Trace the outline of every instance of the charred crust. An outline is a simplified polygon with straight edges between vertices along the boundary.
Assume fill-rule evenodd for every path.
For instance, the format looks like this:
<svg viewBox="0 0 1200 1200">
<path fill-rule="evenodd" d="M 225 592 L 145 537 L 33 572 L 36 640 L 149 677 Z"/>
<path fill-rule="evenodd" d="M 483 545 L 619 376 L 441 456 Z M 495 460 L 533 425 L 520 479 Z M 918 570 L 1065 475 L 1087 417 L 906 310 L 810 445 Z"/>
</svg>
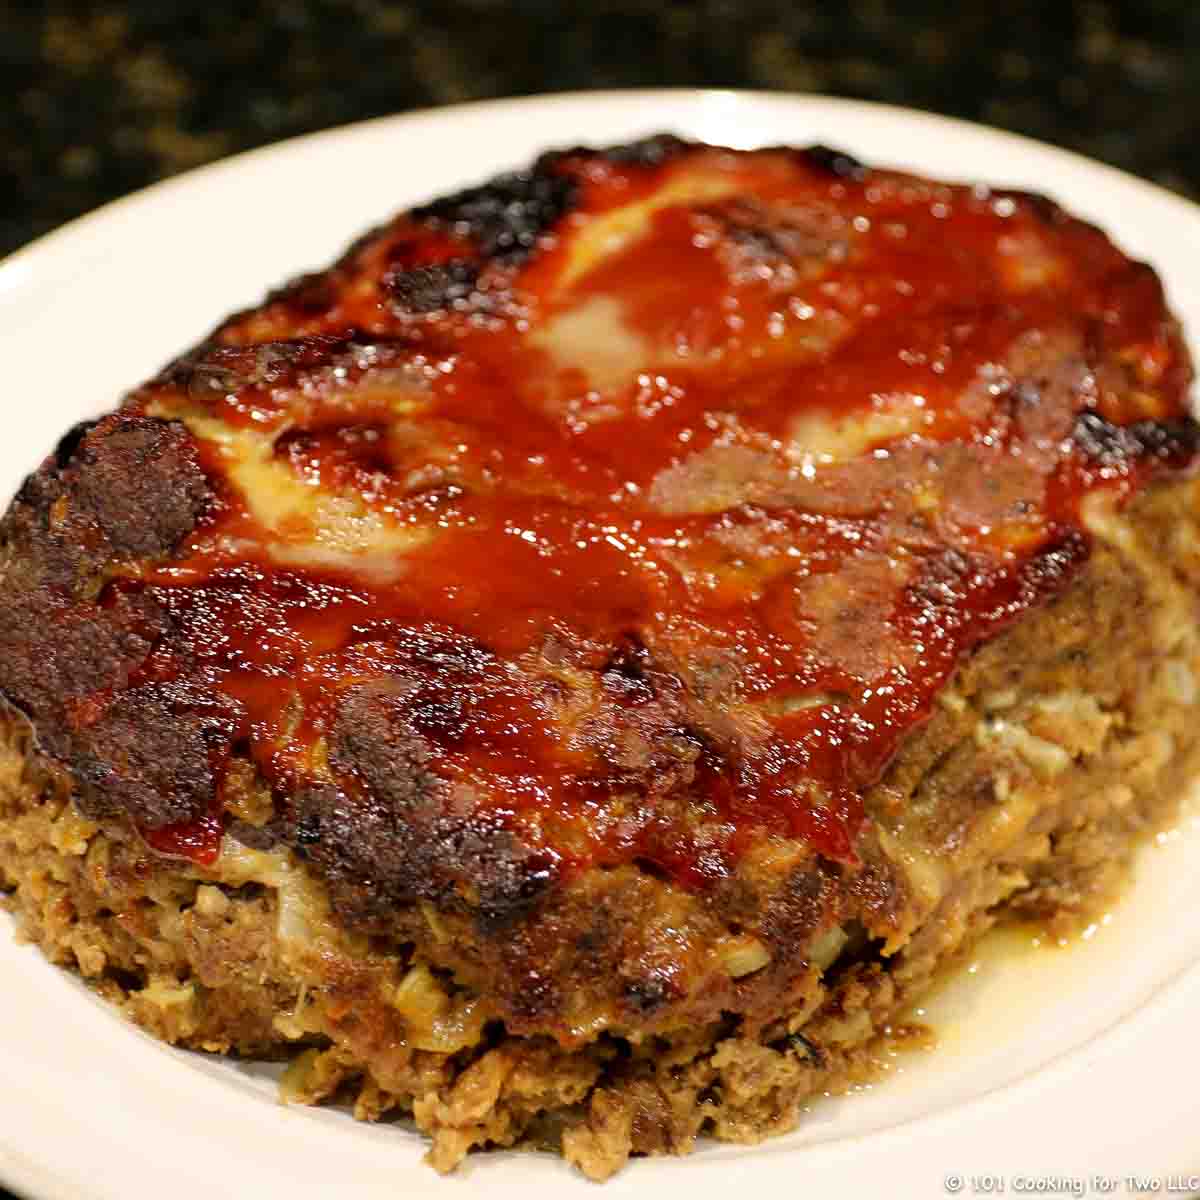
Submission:
<svg viewBox="0 0 1200 1200">
<path fill-rule="evenodd" d="M 23 486 L 0 531 L 8 556 L 0 602 L 0 692 L 32 721 L 40 748 L 73 770 L 81 786 L 81 808 L 99 815 L 125 814 L 148 828 L 191 818 L 207 808 L 213 793 L 211 721 L 181 713 L 153 688 L 125 691 L 135 670 L 169 629 L 169 619 L 152 597 L 134 587 L 104 588 L 104 575 L 113 561 L 158 559 L 169 555 L 200 519 L 212 495 L 184 426 L 123 411 L 74 428 Z"/>
<path fill-rule="evenodd" d="M 420 685 L 414 678 L 353 686 L 340 700 L 330 733 L 329 762 L 338 782 L 311 786 L 300 793 L 290 822 L 289 841 L 330 879 L 337 907 L 350 922 L 369 925 L 386 918 L 395 905 L 424 899 L 472 913 L 482 932 L 495 933 L 513 924 L 537 905 L 557 877 L 553 860 L 526 847 L 499 817 L 480 808 L 476 797 L 464 786 L 441 778 L 434 770 L 432 745 L 412 718 L 413 707 L 420 702 Z M 440 652 L 430 644 L 422 650 L 436 658 Z"/>
<path fill-rule="evenodd" d="M 71 764 L 82 785 L 78 800 L 82 812 L 99 818 L 124 814 L 147 830 L 195 820 L 211 809 L 215 793 L 214 760 L 220 761 L 231 740 L 234 711 L 230 703 L 214 707 L 210 698 L 176 685 L 145 685 L 123 693 L 94 725 L 75 738 L 80 745 Z"/>
<path fill-rule="evenodd" d="M 397 815 L 428 803 L 438 785 L 438 778 L 430 768 L 430 747 L 423 737 L 412 729 L 407 719 L 405 698 L 414 688 L 406 681 L 387 682 L 353 687 L 342 699 L 333 725 L 329 758 L 332 768 L 344 775 L 356 776 L 378 802 Z"/>
<path fill-rule="evenodd" d="M 180 423 L 120 414 L 97 425 L 82 437 L 64 477 L 68 498 L 99 526 L 114 557 L 150 559 L 164 557 L 195 527 L 211 496 L 207 480 L 199 467 L 191 437 Z"/>
<path fill-rule="evenodd" d="M 486 870 L 492 847 L 500 843 L 517 847 L 516 840 L 501 839 L 497 844 L 494 832 L 488 831 L 487 836 L 475 851 L 480 857 L 472 859 L 464 856 L 463 862 L 476 862 L 480 883 L 476 925 L 484 937 L 494 937 L 505 932 L 527 917 L 543 900 L 553 888 L 557 878 L 557 871 L 552 857 L 526 852 L 520 852 L 500 858 L 497 871 Z"/>
<path fill-rule="evenodd" d="M 88 695 L 122 687 L 149 652 L 157 634 L 166 627 L 158 607 L 139 597 L 118 596 L 102 609 L 89 604 L 67 605 L 55 594 L 37 585 L 11 586 L 0 595 L 0 689 L 8 700 L 33 720 L 42 746 L 61 758 L 70 759 L 77 744 L 76 722 L 86 717 Z"/>
<path fill-rule="evenodd" d="M 865 179 L 869 173 L 869 168 L 847 153 L 821 144 L 815 144 L 795 152 L 799 158 L 816 171 L 822 172 L 836 179 L 858 181 Z"/>
<path fill-rule="evenodd" d="M 1050 225 L 1064 224 L 1078 219 L 1070 217 L 1054 200 L 1041 193 L 1017 189 L 989 189 L 988 195 L 993 199 L 1011 200 L 1024 208 L 1045 224 Z"/>
<path fill-rule="evenodd" d="M 114 560 L 155 559 L 168 555 L 199 521 L 212 496 L 189 434 L 181 424 L 120 411 L 96 422 L 80 424 L 69 432 L 36 473 L 25 480 L 5 521 L 3 536 L 10 548 L 25 559 L 24 568 L 37 570 L 43 584 L 73 591 L 89 583 L 94 573 Z"/>
<path fill-rule="evenodd" d="M 472 915 L 482 934 L 493 935 L 517 922 L 534 908 L 554 884 L 557 873 L 552 859 L 533 853 L 497 816 L 478 809 L 473 797 L 464 796 L 443 783 L 421 812 L 404 811 L 366 790 L 315 784 L 299 793 L 288 840 L 321 871 L 329 882 L 335 906 L 351 926 L 387 928 L 398 906 L 425 899 L 449 910 Z"/>
<path fill-rule="evenodd" d="M 511 173 L 414 209 L 413 218 L 450 226 L 455 234 L 472 240 L 484 258 L 514 265 L 529 256 L 538 242 L 574 205 L 578 187 L 571 177 L 553 172 L 551 158 L 541 160 L 529 171 Z"/>
<path fill-rule="evenodd" d="M 1071 530 L 1066 532 L 1055 542 L 1045 548 L 1022 567 L 1018 579 L 1018 586 L 1021 592 L 1018 611 L 1022 611 L 1062 590 L 1090 555 L 1090 539 L 1080 530 Z"/>
<path fill-rule="evenodd" d="M 293 340 L 265 342 L 247 346 L 220 346 L 206 344 L 171 364 L 156 381 L 160 385 L 177 387 L 201 402 L 247 389 L 291 385 L 306 372 L 333 363 L 341 355 L 364 349 L 370 344 L 345 336 L 317 335 Z"/>
<path fill-rule="evenodd" d="M 661 133 L 630 142 L 605 148 L 597 152 L 599 157 L 614 164 L 647 168 L 657 167 L 694 149 L 696 144 L 669 133 Z"/>
<path fill-rule="evenodd" d="M 400 311 L 416 314 L 424 314 L 445 310 L 467 301 L 474 291 L 479 273 L 478 266 L 464 259 L 453 259 L 443 263 L 419 266 L 390 272 L 384 277 L 384 287 Z"/>
<path fill-rule="evenodd" d="M 6 699 L 31 719 L 40 749 L 70 769 L 77 781 L 79 808 L 97 819 L 124 816 L 147 829 L 194 819 L 211 809 L 215 792 L 214 762 L 220 761 L 231 737 L 232 707 L 174 685 L 146 685 L 122 691 L 152 647 L 153 628 L 166 628 L 158 608 L 119 596 L 114 602 L 93 612 L 76 608 L 42 607 L 39 624 L 14 628 L 12 604 L 0 604 L 0 650 L 4 657 L 3 693 Z"/>
<path fill-rule="evenodd" d="M 1200 423 L 1190 419 L 1176 422 L 1143 421 L 1126 426 L 1112 424 L 1093 410 L 1078 415 L 1072 433 L 1073 440 L 1086 459 L 1100 467 L 1123 468 L 1147 460 L 1152 460 L 1171 467 L 1185 467 L 1200 456 Z"/>
<path fill-rule="evenodd" d="M 280 340 L 245 346 L 216 346 L 208 344 L 173 362 L 158 378 L 151 387 L 176 389 L 204 407 L 235 393 L 244 399 L 257 392 L 268 395 L 273 391 L 304 387 L 319 392 L 348 388 L 377 371 L 389 371 L 408 380 L 415 389 L 423 386 L 419 374 L 411 369 L 412 340 L 406 337 L 370 337 L 360 333 L 310 335 L 292 340 Z"/>
<path fill-rule="evenodd" d="M 68 467 L 79 449 L 84 439 L 99 422 L 99 419 L 89 419 L 77 423 L 62 436 L 57 443 L 52 457 L 55 465 L 60 471 Z"/>
<path fill-rule="evenodd" d="M 329 882 L 334 903 L 350 923 L 365 921 L 380 911 L 390 897 L 403 901 L 417 898 L 403 895 L 407 827 L 368 793 L 356 794 L 331 785 L 317 784 L 302 789 L 295 797 L 288 833 L 289 843 L 317 866 Z"/>
<path fill-rule="evenodd" d="M 264 304 L 285 304 L 300 315 L 316 315 L 328 311 L 336 302 L 338 294 L 334 271 L 321 271 L 302 274 L 270 293 Z M 347 258 L 356 253 L 356 248 L 351 248 Z"/>
</svg>

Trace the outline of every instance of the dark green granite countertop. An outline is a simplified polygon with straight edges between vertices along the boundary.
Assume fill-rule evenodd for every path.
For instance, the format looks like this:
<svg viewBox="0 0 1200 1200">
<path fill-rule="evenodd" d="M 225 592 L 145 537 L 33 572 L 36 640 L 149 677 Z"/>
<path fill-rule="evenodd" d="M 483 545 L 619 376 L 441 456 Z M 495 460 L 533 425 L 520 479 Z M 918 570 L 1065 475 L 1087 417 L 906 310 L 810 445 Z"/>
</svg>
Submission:
<svg viewBox="0 0 1200 1200">
<path fill-rule="evenodd" d="M 709 0 L 692 4 L 644 0 L 450 0 L 388 4 L 375 0 L 278 0 L 274 3 L 152 0 L 89 4 L 0 0 L 0 254 L 114 197 L 214 158 L 299 133 L 404 109 L 497 96 L 594 87 L 701 85 L 816 91 L 915 106 L 1007 128 L 1081 151 L 1193 196 L 1200 196 L 1200 4 L 1195 0 L 1008 0 L 1004 3 L 944 2 Z"/>
<path fill-rule="evenodd" d="M 838 3 L 708 0 L 691 4 L 646 0 L 449 0 L 387 4 L 376 0 L 284 0 L 236 3 L 160 0 L 89 4 L 0 0 L 0 254 L 121 193 L 223 155 L 302 132 L 408 108 L 495 96 L 579 88 L 670 84 L 740 86 L 824 92 L 888 101 L 983 121 L 1076 149 L 1195 196 L 1200 193 L 1200 7 L 1194 0 L 1006 0 L 1005 4 L 848 0 Z"/>
</svg>

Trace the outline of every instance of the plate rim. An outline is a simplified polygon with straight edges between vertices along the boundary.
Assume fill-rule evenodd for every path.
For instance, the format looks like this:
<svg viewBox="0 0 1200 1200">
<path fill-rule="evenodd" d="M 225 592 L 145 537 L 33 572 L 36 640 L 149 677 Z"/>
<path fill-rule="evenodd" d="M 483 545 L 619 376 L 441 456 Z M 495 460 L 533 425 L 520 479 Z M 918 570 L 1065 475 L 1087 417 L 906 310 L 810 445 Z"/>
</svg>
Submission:
<svg viewBox="0 0 1200 1200">
<path fill-rule="evenodd" d="M 82 242 L 102 236 L 107 226 L 133 218 L 147 205 L 169 204 L 172 195 L 230 175 L 263 170 L 273 157 L 294 155 L 308 146 L 371 134 L 384 127 L 395 130 L 477 114 L 587 105 L 670 103 L 676 105 L 717 100 L 752 106 L 761 104 L 851 112 L 930 129 L 952 128 L 975 137 L 984 134 L 1009 146 L 1015 154 L 1054 157 L 1112 185 L 1169 205 L 1184 220 L 1195 223 L 1200 237 L 1200 206 L 1168 189 L 1081 154 L 986 125 L 901 106 L 806 93 L 720 88 L 632 88 L 572 91 L 474 101 L 374 117 L 259 146 L 170 177 L 106 203 L 25 244 L 0 261 L 0 293 L 25 286 L 27 270 L 37 275 L 40 263 L 61 258 Z M 1091 1038 L 1023 1075 L 971 1098 L 952 1112 L 942 1111 L 915 1117 L 884 1130 L 839 1139 L 834 1145 L 850 1150 L 887 1138 L 902 1137 L 913 1125 L 942 1126 L 959 1119 L 968 1110 L 992 1108 L 1040 1079 L 1048 1087 L 1085 1069 L 1117 1041 L 1135 1039 L 1145 1027 L 1170 1017 L 1183 992 L 1200 1000 L 1200 963 L 1193 962 L 1163 981 L 1141 1005 Z M 11 1146 L 5 1129 L 0 1129 L 0 1174 L 13 1185 L 49 1200 L 81 1195 L 69 1179 Z M 825 1146 L 790 1147 L 778 1140 L 754 1150 L 759 1161 L 791 1153 L 812 1154 Z M 701 1158 L 681 1160 L 680 1166 L 702 1167 Z M 555 1176 L 549 1186 L 565 1186 L 565 1180 Z M 470 167 L 464 170 L 464 184 L 471 181 Z"/>
</svg>

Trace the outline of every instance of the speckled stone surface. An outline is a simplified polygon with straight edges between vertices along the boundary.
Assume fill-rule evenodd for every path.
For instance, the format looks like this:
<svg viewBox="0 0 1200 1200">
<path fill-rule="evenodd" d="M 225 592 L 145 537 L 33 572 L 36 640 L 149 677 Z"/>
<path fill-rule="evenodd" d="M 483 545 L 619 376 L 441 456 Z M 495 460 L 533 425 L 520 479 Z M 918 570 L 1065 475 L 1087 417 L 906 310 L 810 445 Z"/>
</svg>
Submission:
<svg viewBox="0 0 1200 1200">
<path fill-rule="evenodd" d="M 742 86 L 823 92 L 888 101 L 984 121 L 1079 150 L 1193 195 L 1200 195 L 1200 7 L 1194 0 L 1006 0 L 1005 4 L 866 0 L 825 3 L 711 0 L 690 4 L 645 0 L 461 0 L 390 4 L 372 0 L 278 0 L 274 3 L 153 0 L 90 4 L 0 2 L 0 254 L 101 203 L 169 174 L 242 149 L 355 119 L 433 104 L 561 89 L 668 84 Z"/>
<path fill-rule="evenodd" d="M 82 4 L 0 2 L 0 255 L 110 199 L 176 172 L 243 149 L 357 119 L 434 104 L 565 89 L 668 85 L 738 86 L 822 92 L 909 105 L 1000 126 L 1083 152 L 1200 198 L 1200 4 L 1195 0 L 947 0 L 804 2 L 709 0 L 691 4 L 648 0 L 446 0 L 440 2 L 161 0 Z"/>
</svg>

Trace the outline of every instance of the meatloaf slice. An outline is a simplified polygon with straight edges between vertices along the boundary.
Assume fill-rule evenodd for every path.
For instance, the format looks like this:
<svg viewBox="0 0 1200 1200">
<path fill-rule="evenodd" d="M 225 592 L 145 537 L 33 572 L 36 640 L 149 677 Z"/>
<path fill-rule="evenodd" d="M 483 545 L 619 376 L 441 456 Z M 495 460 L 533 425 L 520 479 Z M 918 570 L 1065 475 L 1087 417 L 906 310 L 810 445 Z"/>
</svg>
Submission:
<svg viewBox="0 0 1200 1200">
<path fill-rule="evenodd" d="M 474 1146 L 547 1145 L 601 1179 L 634 1154 L 687 1152 L 700 1134 L 750 1142 L 793 1126 L 806 1099 L 869 1074 L 887 1030 L 941 967 L 1010 913 L 1068 924 L 1112 896 L 1138 834 L 1169 816 L 1200 743 L 1200 429 L 1186 405 L 1191 363 L 1153 272 L 1044 198 L 869 169 L 828 149 L 735 151 L 662 137 L 616 149 L 555 151 L 524 170 L 403 214 L 355 244 L 339 262 L 235 316 L 101 420 L 74 429 L 19 491 L 0 528 L 0 875 L 25 932 L 163 1039 L 204 1050 L 288 1059 L 284 1095 L 309 1102 L 351 1093 L 361 1118 L 408 1112 L 433 1139 L 432 1163 L 449 1170 Z"/>
</svg>

